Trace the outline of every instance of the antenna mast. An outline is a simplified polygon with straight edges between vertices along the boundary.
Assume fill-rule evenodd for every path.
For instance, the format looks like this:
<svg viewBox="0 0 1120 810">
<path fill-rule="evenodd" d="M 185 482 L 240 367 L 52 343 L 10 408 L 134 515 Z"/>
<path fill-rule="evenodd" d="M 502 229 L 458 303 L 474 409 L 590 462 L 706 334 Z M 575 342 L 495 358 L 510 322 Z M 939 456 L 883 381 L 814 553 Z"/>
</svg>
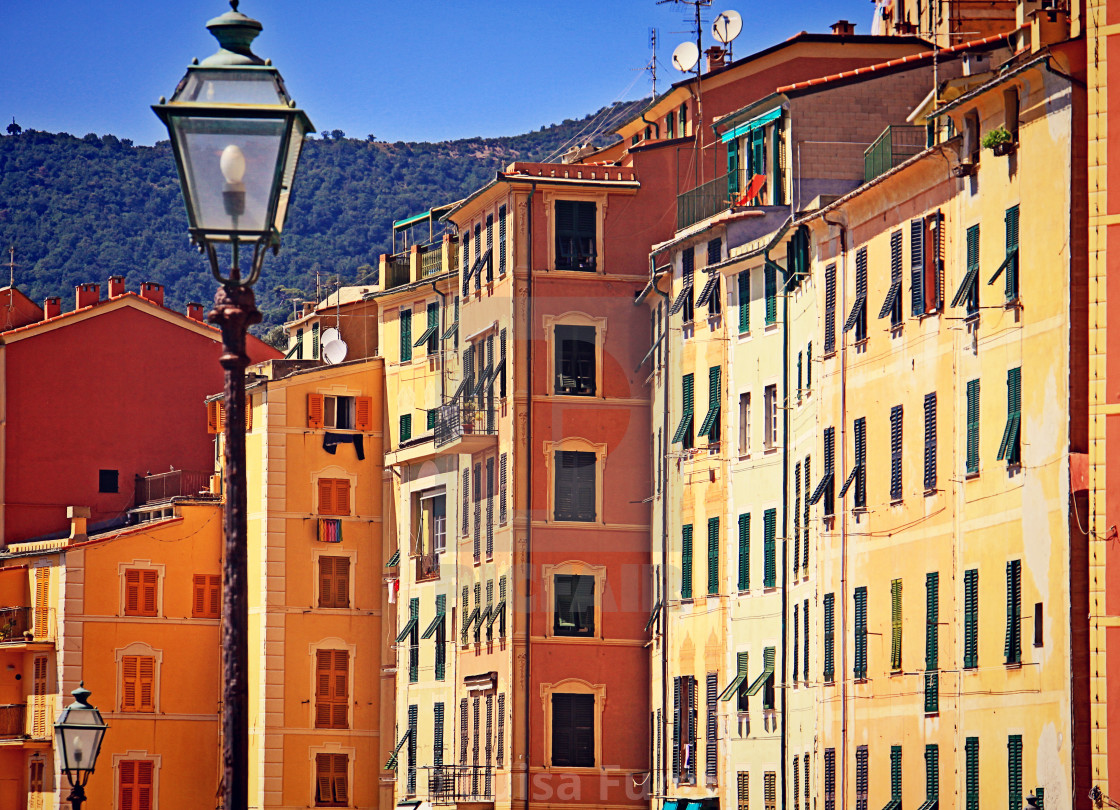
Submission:
<svg viewBox="0 0 1120 810">
<path fill-rule="evenodd" d="M 703 52 L 702 47 L 702 31 L 701 8 L 710 6 L 712 0 L 658 0 L 658 5 L 670 3 L 693 6 L 694 13 L 693 20 L 697 58 L 695 66 L 696 84 L 696 113 L 694 123 L 694 165 L 696 172 L 696 182 L 699 186 L 703 180 L 702 166 L 703 162 L 702 155 L 703 120 L 701 78 Z"/>
<path fill-rule="evenodd" d="M 649 36 L 651 51 L 651 57 L 649 69 L 652 77 L 652 97 L 656 100 L 657 94 L 657 28 L 649 28 Z"/>
</svg>

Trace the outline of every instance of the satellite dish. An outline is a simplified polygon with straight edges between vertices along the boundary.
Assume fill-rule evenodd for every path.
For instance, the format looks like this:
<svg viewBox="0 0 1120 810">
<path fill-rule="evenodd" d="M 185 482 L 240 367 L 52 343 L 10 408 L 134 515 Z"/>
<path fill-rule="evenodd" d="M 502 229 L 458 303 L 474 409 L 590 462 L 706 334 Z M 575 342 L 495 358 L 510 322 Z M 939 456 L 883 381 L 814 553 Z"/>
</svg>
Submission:
<svg viewBox="0 0 1120 810">
<path fill-rule="evenodd" d="M 672 63 L 675 68 L 682 72 L 689 72 L 695 67 L 699 60 L 699 50 L 695 43 L 691 42 L 684 42 L 677 46 L 672 55 Z"/>
<path fill-rule="evenodd" d="M 340 363 L 346 358 L 348 350 L 347 344 L 339 339 L 335 339 L 324 344 L 322 348 L 322 358 L 325 363 L 332 365 Z"/>
<path fill-rule="evenodd" d="M 741 33 L 743 24 L 741 15 L 732 9 L 721 13 L 717 16 L 712 25 L 712 34 L 716 39 L 725 44 L 729 44 Z"/>
<path fill-rule="evenodd" d="M 339 331 L 335 328 L 328 328 L 322 333 L 321 341 L 324 345 L 331 342 L 342 339 Z"/>
</svg>

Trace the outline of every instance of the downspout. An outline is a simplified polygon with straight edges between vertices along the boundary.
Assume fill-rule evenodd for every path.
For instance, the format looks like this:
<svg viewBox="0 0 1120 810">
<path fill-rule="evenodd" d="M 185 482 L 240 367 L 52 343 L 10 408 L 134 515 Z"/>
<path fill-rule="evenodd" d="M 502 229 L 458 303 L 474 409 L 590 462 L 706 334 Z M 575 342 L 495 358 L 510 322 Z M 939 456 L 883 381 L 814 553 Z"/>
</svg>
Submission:
<svg viewBox="0 0 1120 810">
<path fill-rule="evenodd" d="M 531 641 L 532 632 L 531 621 L 532 567 L 531 563 L 533 502 L 533 465 L 531 449 L 533 445 L 533 378 L 532 374 L 534 350 L 533 327 L 534 321 L 533 274 L 534 261 L 533 250 L 533 199 L 537 182 L 532 181 L 527 203 L 527 242 L 528 254 L 527 299 L 528 381 L 526 444 L 527 505 L 529 514 L 526 523 L 525 582 L 525 615 L 527 624 L 526 631 L 524 684 L 519 686 L 525 691 L 524 732 L 525 780 L 523 796 L 523 807 L 528 810 L 530 805 L 530 783 L 531 726 L 530 719 L 532 702 L 526 685 L 530 683 Z"/>
<path fill-rule="evenodd" d="M 654 140 L 660 139 L 660 130 L 658 122 L 647 120 L 643 111 L 640 115 L 641 120 L 646 124 L 652 126 L 654 131 Z"/>
<path fill-rule="evenodd" d="M 847 730 L 848 701 L 846 682 L 847 665 L 846 660 L 847 614 L 847 532 L 846 513 L 842 513 L 840 518 L 841 528 L 841 573 L 839 609 L 840 619 L 839 635 L 834 632 L 834 638 L 840 637 L 841 738 L 840 795 L 847 797 L 846 788 L 848 735 Z M 841 434 L 839 451 L 841 471 L 846 470 L 846 360 L 847 344 L 842 331 L 840 338 L 840 398 Z M 824 223 L 839 227 L 840 273 L 840 301 L 846 300 L 846 289 L 847 226 L 844 222 L 830 220 L 822 216 Z M 846 221 L 846 217 L 841 211 L 841 215 Z"/>
<path fill-rule="evenodd" d="M 665 377 L 662 385 L 663 395 L 663 406 L 661 444 L 654 451 L 661 454 L 661 462 L 658 466 L 661 478 L 660 484 L 662 507 L 661 540 L 661 594 L 662 604 L 659 622 L 662 636 L 661 651 L 661 720 L 657 732 L 663 739 L 665 725 L 667 721 L 668 635 L 668 554 L 667 527 L 669 494 L 668 487 L 669 398 L 668 375 L 669 349 L 669 322 L 667 313 L 663 322 L 664 334 L 663 346 Z M 651 253 L 650 260 L 651 280 L 654 284 L 653 289 L 662 299 L 668 314 L 670 294 L 661 291 L 656 284 L 655 257 Z M 668 746 L 661 745 L 661 774 L 667 774 Z"/>
</svg>

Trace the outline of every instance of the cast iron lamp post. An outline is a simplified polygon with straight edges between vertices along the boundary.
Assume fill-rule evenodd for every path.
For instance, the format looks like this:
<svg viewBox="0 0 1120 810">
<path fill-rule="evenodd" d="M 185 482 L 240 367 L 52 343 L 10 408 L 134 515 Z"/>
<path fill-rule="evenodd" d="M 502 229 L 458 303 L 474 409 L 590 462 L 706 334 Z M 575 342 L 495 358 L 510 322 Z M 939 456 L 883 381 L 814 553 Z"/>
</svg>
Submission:
<svg viewBox="0 0 1120 810">
<path fill-rule="evenodd" d="M 79 810 L 86 797 L 84 788 L 94 769 L 104 735 L 107 728 L 98 710 L 88 702 L 91 692 L 84 688 L 84 682 L 71 692 L 76 701 L 65 709 L 55 724 L 56 748 L 61 759 L 61 768 L 72 788 L 68 798 L 74 810 Z"/>
<path fill-rule="evenodd" d="M 223 691 L 222 704 L 223 809 L 244 810 L 248 802 L 248 661 L 247 550 L 244 371 L 248 361 L 245 349 L 248 326 L 261 320 L 251 287 L 259 277 L 266 250 L 278 251 L 296 168 L 305 134 L 315 131 L 305 113 L 289 98 L 278 70 L 251 52 L 250 44 L 262 28 L 260 23 L 238 12 L 238 0 L 229 0 L 232 10 L 206 23 L 221 46 L 217 53 L 189 67 L 169 103 L 163 99 L 152 108 L 168 128 L 187 210 L 191 240 L 208 258 L 213 275 L 221 284 L 208 320 L 220 327 L 224 346 L 220 362 L 225 371 L 224 467 L 223 488 L 225 492 L 222 636 Z M 232 261 L 227 275 L 221 271 L 216 247 L 228 243 Z M 251 261 L 244 275 L 241 265 L 241 247 L 251 248 Z"/>
</svg>

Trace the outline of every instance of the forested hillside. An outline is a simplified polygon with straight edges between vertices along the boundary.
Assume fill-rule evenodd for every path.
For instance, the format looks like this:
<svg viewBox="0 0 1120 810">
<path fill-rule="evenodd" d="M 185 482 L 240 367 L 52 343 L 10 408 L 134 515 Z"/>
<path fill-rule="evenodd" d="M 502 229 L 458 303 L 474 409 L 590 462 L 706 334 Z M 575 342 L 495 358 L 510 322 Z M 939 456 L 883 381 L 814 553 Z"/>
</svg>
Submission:
<svg viewBox="0 0 1120 810">
<path fill-rule="evenodd" d="M 182 310 L 188 301 L 211 302 L 215 287 L 204 259 L 189 246 L 186 219 L 169 142 L 145 148 L 110 135 L 79 137 L 29 130 L 0 137 L 0 244 L 6 261 L 8 245 L 15 245 L 16 285 L 35 301 L 59 294 L 70 308 L 75 284 L 124 274 L 129 289 L 136 290 L 142 280 L 165 284 L 168 306 Z M 324 284 L 333 276 L 348 284 L 371 280 L 381 253 L 391 252 L 391 221 L 458 199 L 493 178 L 495 170 L 515 160 L 544 160 L 609 123 L 621 123 L 638 101 L 607 107 L 578 121 L 570 120 L 519 136 L 429 143 L 392 143 L 348 138 L 338 129 L 310 139 L 306 144 L 280 255 L 268 257 L 257 293 L 264 320 L 259 331 L 283 322 L 292 311 L 291 298 L 315 295 L 316 273 Z M 600 133 L 595 142 L 604 144 L 610 137 Z"/>
</svg>

